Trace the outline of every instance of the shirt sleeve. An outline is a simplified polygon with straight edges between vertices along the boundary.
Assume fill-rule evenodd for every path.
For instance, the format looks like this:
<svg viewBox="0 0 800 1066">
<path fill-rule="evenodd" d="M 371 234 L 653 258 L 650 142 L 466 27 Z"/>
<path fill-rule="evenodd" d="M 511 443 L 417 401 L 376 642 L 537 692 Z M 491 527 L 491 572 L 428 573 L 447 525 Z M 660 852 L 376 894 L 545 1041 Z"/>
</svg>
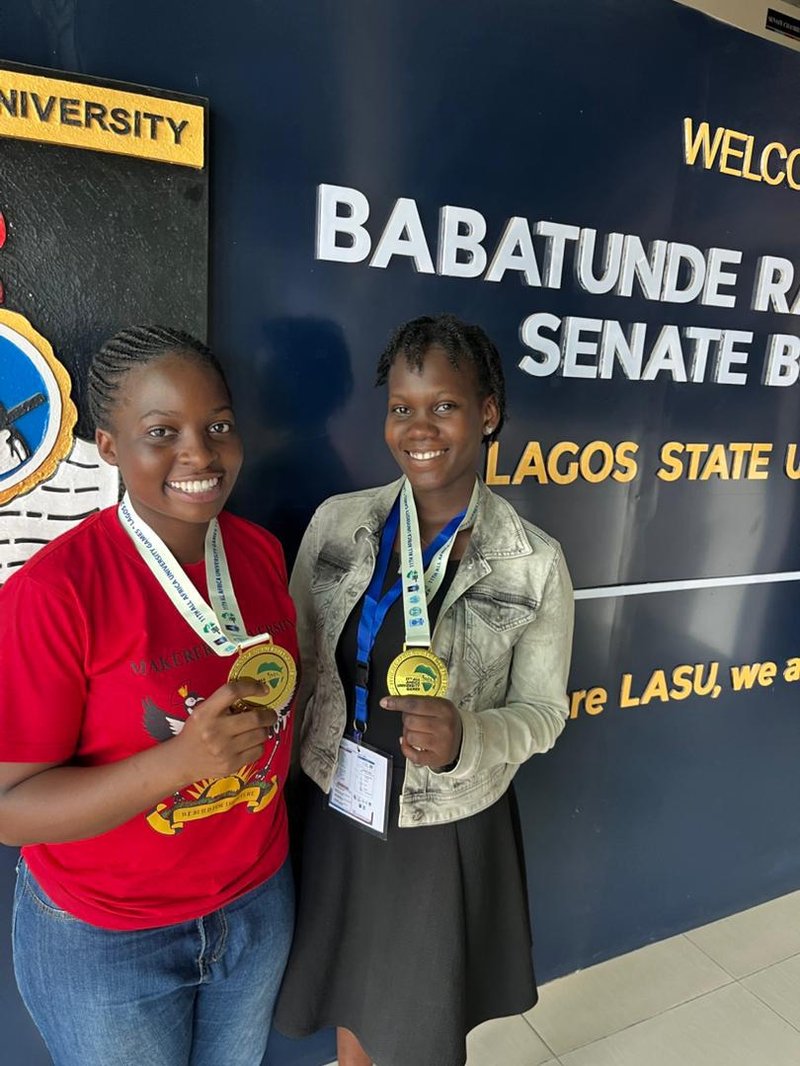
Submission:
<svg viewBox="0 0 800 1066">
<path fill-rule="evenodd" d="M 86 666 L 87 640 L 84 614 L 69 592 L 59 590 L 22 572 L 0 589 L 0 762 L 65 762 L 72 758 L 78 746 L 87 690 Z"/>
</svg>

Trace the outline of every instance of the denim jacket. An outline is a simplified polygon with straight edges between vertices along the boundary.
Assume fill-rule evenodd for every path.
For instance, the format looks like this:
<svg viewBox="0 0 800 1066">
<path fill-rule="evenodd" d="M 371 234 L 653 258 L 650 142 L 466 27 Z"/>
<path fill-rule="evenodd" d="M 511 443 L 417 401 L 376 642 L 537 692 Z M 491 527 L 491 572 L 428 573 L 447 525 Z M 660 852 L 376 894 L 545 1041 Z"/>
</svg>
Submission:
<svg viewBox="0 0 800 1066">
<path fill-rule="evenodd" d="M 491 805 L 505 792 L 518 766 L 533 754 L 549 750 L 564 727 L 568 710 L 565 690 L 571 650 L 574 599 L 569 575 L 559 544 L 538 528 L 520 518 L 510 504 L 479 482 L 479 505 L 468 546 L 443 601 L 432 637 L 432 650 L 448 664 L 448 698 L 458 707 L 463 729 L 461 748 L 455 767 L 439 772 L 407 762 L 400 804 L 400 827 L 443 823 L 469 816 Z M 402 483 L 398 481 L 385 486 L 330 498 L 317 509 L 303 538 L 289 587 L 296 604 L 302 675 L 296 713 L 300 759 L 303 770 L 326 792 L 330 791 L 340 740 L 347 726 L 345 693 L 335 662 L 336 647 L 346 621 L 371 580 L 382 528 Z"/>
</svg>

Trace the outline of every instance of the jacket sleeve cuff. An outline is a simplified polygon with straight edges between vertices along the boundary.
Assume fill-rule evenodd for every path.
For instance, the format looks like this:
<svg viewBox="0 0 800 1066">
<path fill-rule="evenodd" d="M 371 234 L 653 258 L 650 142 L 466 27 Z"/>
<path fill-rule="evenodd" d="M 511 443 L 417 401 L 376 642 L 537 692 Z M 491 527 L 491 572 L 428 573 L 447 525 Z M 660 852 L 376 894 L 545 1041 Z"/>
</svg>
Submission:
<svg viewBox="0 0 800 1066">
<path fill-rule="evenodd" d="M 432 772 L 438 776 L 458 780 L 466 779 L 474 775 L 478 771 L 483 745 L 483 730 L 479 715 L 473 714 L 465 714 L 459 710 L 462 726 L 462 734 L 460 751 L 456 763 L 450 768 Z"/>
</svg>

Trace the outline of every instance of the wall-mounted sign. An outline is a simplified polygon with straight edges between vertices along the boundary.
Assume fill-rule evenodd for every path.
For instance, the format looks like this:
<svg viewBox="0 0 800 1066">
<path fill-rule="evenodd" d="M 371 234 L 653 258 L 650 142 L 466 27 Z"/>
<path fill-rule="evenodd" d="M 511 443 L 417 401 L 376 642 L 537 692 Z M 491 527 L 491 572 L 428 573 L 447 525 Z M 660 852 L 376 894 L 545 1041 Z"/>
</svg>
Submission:
<svg viewBox="0 0 800 1066">
<path fill-rule="evenodd" d="M 767 9 L 765 28 L 770 31 L 781 34 L 795 40 L 800 40 L 800 19 L 772 8 Z"/>
<path fill-rule="evenodd" d="M 204 167 L 205 108 L 201 104 L 155 97 L 136 92 L 15 70 L 1 70 L 0 75 L 0 136 L 120 154 L 199 168 Z"/>
<path fill-rule="evenodd" d="M 207 313 L 208 184 L 205 157 L 207 103 L 203 100 L 139 87 L 0 63 L 0 583 L 41 546 L 93 511 L 116 502 L 119 490 L 117 472 L 99 460 L 85 400 L 87 367 L 94 351 L 112 333 L 129 324 L 154 322 L 173 325 L 203 337 Z"/>
<path fill-rule="evenodd" d="M 73 440 L 72 432 L 78 414 L 70 397 L 70 378 L 56 358 L 49 342 L 37 332 L 23 316 L 0 309 L 0 504 L 5 503 L 52 476 L 58 465 L 70 452 Z"/>
</svg>

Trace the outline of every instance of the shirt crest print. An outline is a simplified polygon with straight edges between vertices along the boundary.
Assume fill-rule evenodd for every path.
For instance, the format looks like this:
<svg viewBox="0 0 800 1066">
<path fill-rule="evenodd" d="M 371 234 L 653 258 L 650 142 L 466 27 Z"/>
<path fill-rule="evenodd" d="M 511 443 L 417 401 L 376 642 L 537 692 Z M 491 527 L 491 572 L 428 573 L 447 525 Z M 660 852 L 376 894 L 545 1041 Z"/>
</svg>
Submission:
<svg viewBox="0 0 800 1066">
<path fill-rule="evenodd" d="M 258 763 L 247 764 L 232 774 L 214 778 L 203 779 L 174 794 L 147 814 L 146 819 L 151 828 L 160 834 L 173 836 L 183 831 L 187 824 L 229 811 L 240 804 L 245 804 L 248 812 L 255 814 L 267 808 L 278 793 L 279 783 L 277 774 L 269 775 L 289 719 L 287 714 L 280 716 L 270 731 L 266 743 L 269 752 L 266 764 L 257 770 Z M 149 696 L 143 699 L 143 724 L 149 736 L 162 743 L 180 733 L 194 710 L 205 698 L 183 684 L 178 688 L 174 706 L 168 711 L 163 710 Z"/>
</svg>

